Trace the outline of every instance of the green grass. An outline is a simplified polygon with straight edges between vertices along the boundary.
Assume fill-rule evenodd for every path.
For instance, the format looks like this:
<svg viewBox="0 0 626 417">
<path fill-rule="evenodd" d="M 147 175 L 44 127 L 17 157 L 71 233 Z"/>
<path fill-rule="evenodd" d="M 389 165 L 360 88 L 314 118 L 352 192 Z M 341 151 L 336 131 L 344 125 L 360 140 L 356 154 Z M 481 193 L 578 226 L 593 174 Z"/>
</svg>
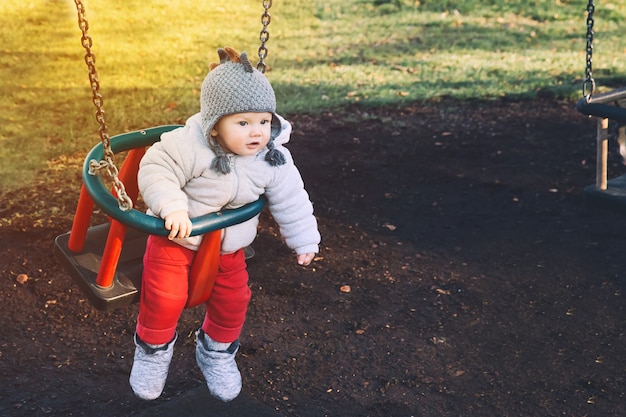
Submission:
<svg viewBox="0 0 626 417">
<path fill-rule="evenodd" d="M 273 1 L 268 62 L 272 69 L 266 74 L 276 89 L 280 112 L 290 114 L 340 108 L 355 103 L 371 106 L 399 105 L 451 97 L 463 100 L 507 98 L 529 100 L 540 94 L 574 100 L 579 97 L 584 68 L 586 2 L 561 0 L 513 1 L 500 0 L 478 1 L 345 0 L 334 2 L 315 0 Z M 210 62 L 216 60 L 215 49 L 226 44 L 249 52 L 256 62 L 262 5 L 261 0 L 233 0 L 229 2 L 111 0 L 104 2 L 85 2 L 110 134 L 161 124 L 179 122 L 199 110 L 198 90 Z M 0 80 L 0 192 L 22 186 L 45 174 L 48 164 L 62 156 L 81 156 L 99 140 L 74 5 L 71 0 L 3 0 L 0 6 Z M 626 25 L 626 0 L 597 5 L 594 59 L 594 74 L 598 85 L 608 87 L 626 84 L 626 63 L 621 36 Z"/>
</svg>

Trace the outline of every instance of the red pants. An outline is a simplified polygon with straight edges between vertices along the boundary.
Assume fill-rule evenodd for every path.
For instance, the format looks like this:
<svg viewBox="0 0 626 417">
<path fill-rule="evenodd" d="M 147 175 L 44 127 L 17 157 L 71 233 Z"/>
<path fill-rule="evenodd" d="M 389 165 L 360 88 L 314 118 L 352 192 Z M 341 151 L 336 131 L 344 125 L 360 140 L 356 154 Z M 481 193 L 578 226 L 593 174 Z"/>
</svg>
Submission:
<svg viewBox="0 0 626 417">
<path fill-rule="evenodd" d="M 187 301 L 188 293 L 188 274 L 196 252 L 169 241 L 166 237 L 149 236 L 145 253 L 139 311 L 136 330 L 140 339 L 149 344 L 159 344 L 168 343 L 174 338 L 178 321 Z M 202 327 L 203 331 L 215 341 L 227 343 L 235 341 L 239 337 L 244 323 L 251 292 L 248 286 L 248 276 L 243 249 L 231 254 L 221 255 L 217 277 L 210 297 L 205 304 L 206 312 Z"/>
</svg>

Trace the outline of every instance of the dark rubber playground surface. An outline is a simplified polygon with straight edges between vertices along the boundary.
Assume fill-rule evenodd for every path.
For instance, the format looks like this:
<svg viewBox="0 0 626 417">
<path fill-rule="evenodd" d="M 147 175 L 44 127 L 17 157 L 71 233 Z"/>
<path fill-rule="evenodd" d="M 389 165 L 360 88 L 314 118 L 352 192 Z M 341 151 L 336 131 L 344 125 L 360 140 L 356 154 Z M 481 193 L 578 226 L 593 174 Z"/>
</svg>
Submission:
<svg viewBox="0 0 626 417">
<path fill-rule="evenodd" d="M 496 101 L 467 103 L 444 100 L 394 109 L 351 108 L 347 112 L 295 117 L 291 149 L 315 206 L 324 244 L 312 267 L 299 267 L 266 210 L 262 215 L 255 256 L 249 263 L 252 298 L 237 360 L 244 382 L 242 396 L 227 405 L 211 398 L 196 364 L 194 334 L 204 317 L 200 308 L 184 311 L 170 373 L 162 398 L 148 403 L 135 398 L 128 387 L 137 304 L 105 313 L 94 308 L 53 254 L 53 240 L 69 230 L 79 192 L 83 154 L 52 161 L 34 184 L 1 196 L 0 206 L 0 416 L 22 417 L 229 416 L 365 417 L 626 416 L 626 266 L 625 245 L 626 215 L 585 205 L 584 189 L 595 179 L 595 123 L 575 111 L 575 104 L 548 99 L 529 102 Z M 626 172 L 612 144 L 609 172 L 611 178 Z"/>
<path fill-rule="evenodd" d="M 202 386 L 188 391 L 157 406 L 150 406 L 144 411 L 133 415 L 137 417 L 204 417 L 208 416 L 215 417 L 280 417 L 281 415 L 268 406 L 243 394 L 231 402 L 225 403 L 215 399 L 210 396 L 206 388 Z"/>
</svg>

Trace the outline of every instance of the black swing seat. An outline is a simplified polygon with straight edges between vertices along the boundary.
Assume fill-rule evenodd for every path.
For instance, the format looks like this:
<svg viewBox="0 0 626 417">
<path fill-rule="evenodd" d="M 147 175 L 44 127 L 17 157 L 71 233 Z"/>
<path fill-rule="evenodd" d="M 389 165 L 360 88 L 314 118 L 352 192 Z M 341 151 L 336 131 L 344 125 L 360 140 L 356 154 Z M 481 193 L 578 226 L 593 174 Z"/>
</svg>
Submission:
<svg viewBox="0 0 626 417">
<path fill-rule="evenodd" d="M 79 252 L 72 252 L 68 247 L 70 236 L 69 232 L 56 237 L 54 249 L 55 254 L 78 287 L 87 298 L 91 305 L 100 310 L 107 311 L 125 307 L 139 301 L 143 266 L 143 258 L 148 234 L 131 228 L 127 229 L 112 285 L 105 287 L 98 285 L 97 278 L 110 228 L 110 222 L 90 227 L 87 232 L 83 249 Z M 253 247 L 249 246 L 244 249 L 246 259 L 252 258 L 255 253 Z"/>
<path fill-rule="evenodd" d="M 626 174 L 607 180 L 607 143 L 609 136 L 607 123 L 602 124 L 602 119 L 616 121 L 620 127 L 626 126 L 626 108 L 620 106 L 620 101 L 626 99 L 626 88 L 620 88 L 580 99 L 577 104 L 577 109 L 580 113 L 598 118 L 597 157 L 596 183 L 584 187 L 585 201 L 590 205 L 605 208 L 621 210 L 626 209 Z M 622 137 L 626 132 L 623 128 L 619 130 L 620 137 L 617 141 L 622 142 L 626 137 Z"/>
<path fill-rule="evenodd" d="M 590 206 L 622 211 L 626 210 L 626 174 L 611 179 L 607 181 L 607 187 L 604 191 L 594 184 L 584 187 L 585 202 Z"/>
<path fill-rule="evenodd" d="M 621 88 L 598 94 L 589 97 L 585 97 L 579 100 L 577 104 L 577 110 L 582 113 L 588 116 L 592 116 L 614 120 L 622 123 L 626 123 L 626 108 L 621 107 L 618 105 L 608 104 L 611 103 L 617 103 L 621 100 L 626 99 L 626 88 Z"/>
<path fill-rule="evenodd" d="M 111 310 L 123 307 L 139 301 L 142 271 L 143 267 L 142 260 L 148 235 L 134 229 L 128 229 L 117 266 L 113 284 L 106 288 L 97 284 L 96 280 L 110 227 L 109 223 L 89 227 L 82 252 L 75 253 L 68 249 L 69 232 L 55 237 L 55 254 L 92 305 L 99 310 Z"/>
</svg>

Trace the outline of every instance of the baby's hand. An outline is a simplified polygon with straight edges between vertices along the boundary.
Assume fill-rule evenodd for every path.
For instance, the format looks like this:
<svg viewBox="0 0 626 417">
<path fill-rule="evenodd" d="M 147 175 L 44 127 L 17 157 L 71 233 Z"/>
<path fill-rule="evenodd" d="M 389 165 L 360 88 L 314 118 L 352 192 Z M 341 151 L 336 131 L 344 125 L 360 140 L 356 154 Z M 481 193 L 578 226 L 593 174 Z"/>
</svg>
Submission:
<svg viewBox="0 0 626 417">
<path fill-rule="evenodd" d="M 192 224 L 190 219 L 186 210 L 180 210 L 171 213 L 165 216 L 165 228 L 170 231 L 170 232 L 167 238 L 171 240 L 175 238 L 184 238 L 189 237 L 192 229 Z"/>
<path fill-rule="evenodd" d="M 305 254 L 301 254 L 297 255 L 297 260 L 298 264 L 305 266 L 309 265 L 312 261 L 314 259 L 315 253 L 309 253 Z"/>
</svg>

